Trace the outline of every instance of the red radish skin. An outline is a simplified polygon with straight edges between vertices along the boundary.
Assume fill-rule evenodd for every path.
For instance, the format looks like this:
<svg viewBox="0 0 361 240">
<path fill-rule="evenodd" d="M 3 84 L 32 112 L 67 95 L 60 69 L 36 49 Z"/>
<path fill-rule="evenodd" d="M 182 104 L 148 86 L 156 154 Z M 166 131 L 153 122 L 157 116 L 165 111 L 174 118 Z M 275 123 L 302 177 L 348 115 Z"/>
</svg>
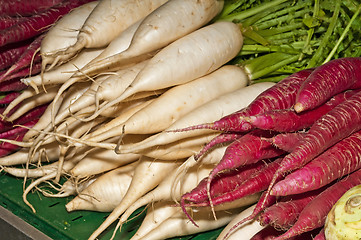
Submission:
<svg viewBox="0 0 361 240">
<path fill-rule="evenodd" d="M 333 96 L 348 89 L 356 89 L 361 87 L 361 71 L 359 71 L 361 64 L 361 57 L 348 57 L 346 58 L 342 58 L 336 59 L 317 67 L 304 83 L 298 93 L 294 107 L 296 112 L 300 112 L 314 108 L 325 102 Z"/>
<path fill-rule="evenodd" d="M 282 133 L 278 134 L 275 136 L 266 140 L 271 142 L 274 146 L 285 151 L 286 152 L 291 152 L 298 146 L 300 142 L 303 138 L 306 133 L 307 132 L 296 132 L 294 133 Z"/>
<path fill-rule="evenodd" d="M 357 185 L 361 184 L 361 170 L 359 170 L 342 179 L 326 189 L 311 201 L 303 210 L 300 214 L 297 221 L 287 232 L 276 238 L 273 240 L 282 240 L 287 239 L 291 237 L 299 235 L 305 232 L 308 232 L 321 227 L 324 225 L 327 215 L 332 207 L 343 194 L 348 190 Z"/>
<path fill-rule="evenodd" d="M 12 92 L 7 94 L 2 98 L 0 100 L 0 104 L 9 104 L 11 102 L 21 94 L 20 92 Z"/>
<path fill-rule="evenodd" d="M 291 109 L 284 109 L 267 111 L 267 112 L 251 116 L 245 118 L 253 127 L 261 129 L 282 132 L 292 132 L 297 131 L 308 128 L 317 120 L 334 108 L 336 106 L 348 99 L 360 90 L 353 90 L 340 93 L 333 97 L 325 103 L 311 110 L 306 111 L 298 113 Z"/>
<path fill-rule="evenodd" d="M 26 41 L 19 42 L 12 44 L 7 45 L 0 48 L 0 69 L 4 70 L 5 69 L 11 66 L 24 52 L 31 42 L 30 40 L 26 40 Z"/>
<path fill-rule="evenodd" d="M 302 193 L 319 188 L 356 170 L 361 169 L 361 131 L 359 131 L 340 141 L 328 149 L 323 153 L 301 168 L 286 176 L 285 178 L 274 185 L 271 191 L 272 195 L 282 196 Z"/>
<path fill-rule="evenodd" d="M 279 177 L 289 172 L 300 168 L 309 162 L 328 148 L 349 135 L 361 129 L 361 115 L 359 114 L 361 111 L 361 93 L 357 93 L 346 101 L 340 104 L 320 119 L 316 121 L 304 137 L 301 143 L 289 154 L 285 156 L 279 168 L 276 172 L 270 185 L 267 191 L 269 193 Z"/>
<path fill-rule="evenodd" d="M 22 17 L 16 16 L 18 17 L 12 17 L 8 15 L 3 15 L 1 16 L 0 17 L 0 30 L 2 30 L 10 27 L 18 23 L 18 22 L 22 20 Z"/>
<path fill-rule="evenodd" d="M 20 94 L 20 90 L 21 91 L 27 88 L 28 86 L 21 82 L 20 79 L 21 78 L 14 78 L 8 81 L 0 82 L 0 92 L 11 92 L 15 93 L 16 92 Z"/>
<path fill-rule="evenodd" d="M 282 158 L 279 158 L 269 163 L 263 168 L 255 174 L 253 175 L 232 191 L 226 193 L 212 199 L 211 197 L 208 202 L 200 204 L 196 204 L 196 206 L 206 206 L 213 205 L 213 206 L 228 202 L 230 202 L 252 194 L 260 192 L 268 188 L 268 186 L 276 169 L 278 168 Z M 207 194 L 210 195 L 210 188 Z"/>
<path fill-rule="evenodd" d="M 243 136 L 237 133 L 222 133 L 213 139 L 203 147 L 201 151 L 195 155 L 194 154 L 194 158 L 196 161 L 200 158 L 207 152 L 212 148 L 220 144 L 224 144 L 228 142 L 230 142 L 237 139 L 237 138 L 241 138 L 239 137 Z"/>
<path fill-rule="evenodd" d="M 232 169 L 234 169 L 245 165 L 254 163 L 264 159 L 273 158 L 279 156 L 284 153 L 284 151 L 276 148 L 269 142 L 264 140 L 265 134 L 271 134 L 268 132 L 263 132 L 253 131 L 237 139 L 228 146 L 224 155 L 218 164 L 214 168 L 210 174 L 207 181 L 208 189 L 210 189 L 211 183 L 213 179 L 218 173 Z"/>
<path fill-rule="evenodd" d="M 263 168 L 265 167 L 266 162 L 256 162 L 258 163 L 248 165 L 238 169 L 228 172 L 217 175 L 213 181 L 211 187 L 210 192 L 211 198 L 217 197 L 233 190 L 243 183 L 243 181 L 255 174 Z M 202 204 L 209 203 L 208 199 L 207 190 L 207 178 L 204 178 L 192 191 L 185 194 L 181 197 L 180 201 L 180 205 L 183 211 L 186 215 L 193 223 L 193 224 L 197 225 L 193 220 L 191 216 L 187 213 L 186 207 L 191 207 L 200 203 Z"/>
<path fill-rule="evenodd" d="M 322 228 L 318 234 L 312 239 L 315 240 L 326 240 L 325 233 L 324 232 L 324 228 Z"/>
<path fill-rule="evenodd" d="M 34 126 L 37 123 L 38 119 L 33 119 L 35 120 L 32 120 L 23 124 L 22 125 L 22 126 L 15 127 L 5 132 L 0 133 L 0 139 L 12 139 L 13 136 L 24 134 L 28 131 L 28 128 L 30 128 Z"/>
<path fill-rule="evenodd" d="M 305 206 L 321 192 L 325 189 L 324 188 L 312 191 L 305 194 L 289 196 L 285 197 L 275 204 L 267 208 L 262 212 L 258 218 L 258 220 L 262 226 L 270 225 L 277 229 L 284 230 L 288 230 L 296 222 L 299 215 Z"/>
<path fill-rule="evenodd" d="M 27 48 L 22 55 L 20 55 L 18 60 L 1 76 L 0 77 L 0 81 L 13 73 L 14 73 L 21 69 L 30 65 L 35 61 L 41 59 L 40 54 L 36 54 L 40 48 L 42 39 L 45 37 L 45 34 L 41 34 L 43 35 L 38 36 Z M 37 58 L 37 59 L 34 58 L 38 57 Z"/>
<path fill-rule="evenodd" d="M 312 69 L 302 70 L 287 77 L 272 87 L 268 89 L 259 95 L 248 107 L 226 116 L 215 122 L 198 125 L 178 130 L 179 131 L 187 131 L 197 129 L 212 129 L 221 131 L 246 132 L 252 129 L 252 127 L 248 122 L 244 121 L 243 117 L 259 114 L 269 110 L 280 109 L 286 109 L 290 108 L 294 105 L 297 93 L 302 84 L 310 74 L 312 72 Z"/>
<path fill-rule="evenodd" d="M 41 66 L 41 62 L 35 62 L 34 64 L 24 68 L 20 70 L 19 71 L 7 76 L 6 77 L 1 79 L 0 82 L 4 81 L 8 81 L 13 79 L 26 77 L 40 73 Z"/>
<path fill-rule="evenodd" d="M 2 15 L 15 16 L 28 16 L 33 15 L 39 12 L 46 10 L 51 7 L 60 3 L 64 1 L 62 0 L 35 0 L 27 1 L 19 0 L 7 1 L 3 0 L 1 1 L 0 2 L 0 14 Z"/>
<path fill-rule="evenodd" d="M 261 195 L 259 200 L 257 204 L 256 203 L 251 214 L 245 217 L 232 226 L 227 233 L 224 238 L 225 239 L 237 229 L 238 229 L 238 227 L 249 221 L 254 220 L 257 215 L 264 210 L 265 207 L 268 207 L 274 204 L 276 201 L 277 200 L 275 196 L 273 196 L 265 194 L 267 192 L 263 192 Z M 263 206 L 258 203 L 262 202 L 264 203 Z"/>
<path fill-rule="evenodd" d="M 3 46 L 7 44 L 17 42 L 31 38 L 40 34 L 48 29 L 55 22 L 61 17 L 66 14 L 72 9 L 92 0 L 82 0 L 80 1 L 67 1 L 63 3 L 53 7 L 44 12 L 37 14 L 27 18 L 15 25 L 11 27 L 4 30 L 0 31 L 0 46 Z"/>
</svg>

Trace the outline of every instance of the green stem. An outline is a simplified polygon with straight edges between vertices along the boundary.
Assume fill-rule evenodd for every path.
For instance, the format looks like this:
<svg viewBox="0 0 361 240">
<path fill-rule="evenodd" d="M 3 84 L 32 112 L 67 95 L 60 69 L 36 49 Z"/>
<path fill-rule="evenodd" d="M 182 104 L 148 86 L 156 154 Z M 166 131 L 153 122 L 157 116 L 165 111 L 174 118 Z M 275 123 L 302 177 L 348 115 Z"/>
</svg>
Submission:
<svg viewBox="0 0 361 240">
<path fill-rule="evenodd" d="M 229 16 L 222 17 L 222 20 L 227 21 L 239 21 L 254 15 L 261 12 L 265 11 L 270 8 L 290 0 L 275 0 L 273 1 L 262 4 L 258 6 L 241 12 L 228 15 Z"/>
<path fill-rule="evenodd" d="M 330 37 L 334 31 L 336 25 L 340 10 L 341 6 L 341 0 L 337 0 L 331 21 L 328 27 L 326 32 L 323 37 L 320 44 L 315 53 L 314 53 L 307 66 L 307 68 L 311 68 L 316 66 L 317 61 L 320 59 L 323 52 L 328 42 Z"/>
<path fill-rule="evenodd" d="M 349 22 L 345 28 L 342 34 L 338 40 L 334 47 L 324 61 L 323 64 L 326 63 L 331 60 L 331 59 L 337 50 L 339 46 L 344 39 L 348 33 L 354 20 L 356 19 L 359 14 L 361 10 L 361 4 L 360 4 L 357 9 L 357 10 L 354 14 Z"/>
</svg>

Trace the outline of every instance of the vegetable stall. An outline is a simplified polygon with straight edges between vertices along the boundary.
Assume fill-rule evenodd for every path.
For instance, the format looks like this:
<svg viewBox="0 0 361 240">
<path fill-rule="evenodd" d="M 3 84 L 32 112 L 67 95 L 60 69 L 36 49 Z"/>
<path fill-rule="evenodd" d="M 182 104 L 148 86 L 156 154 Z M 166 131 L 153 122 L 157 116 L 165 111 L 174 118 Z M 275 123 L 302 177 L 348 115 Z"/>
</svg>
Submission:
<svg viewBox="0 0 361 240">
<path fill-rule="evenodd" d="M 5 1 L 1 4 L 0 73 L 1 108 L 0 151 L 0 204 L 54 239 L 331 239 L 330 231 L 324 228 L 328 213 L 346 191 L 360 184 L 361 76 L 361 29 L 361 4 L 355 0 L 340 1 L 320 0 L 107 0 L 37 0 L 26 3 Z"/>
</svg>

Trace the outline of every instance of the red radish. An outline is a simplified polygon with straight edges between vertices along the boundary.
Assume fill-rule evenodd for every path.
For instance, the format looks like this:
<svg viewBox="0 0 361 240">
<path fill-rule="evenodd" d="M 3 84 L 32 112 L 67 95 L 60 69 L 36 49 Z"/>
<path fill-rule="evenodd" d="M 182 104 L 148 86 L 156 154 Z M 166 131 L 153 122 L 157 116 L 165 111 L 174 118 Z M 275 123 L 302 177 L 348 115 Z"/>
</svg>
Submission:
<svg viewBox="0 0 361 240">
<path fill-rule="evenodd" d="M 16 92 L 20 93 L 20 91 L 25 90 L 27 87 L 27 85 L 26 85 L 20 81 L 20 78 L 16 78 L 6 81 L 0 82 L 0 92 Z"/>
<path fill-rule="evenodd" d="M 241 132 L 248 131 L 252 128 L 250 124 L 242 119 L 244 117 L 257 114 L 262 113 L 269 110 L 280 109 L 286 109 L 291 107 L 294 105 L 297 92 L 303 83 L 312 71 L 307 69 L 293 74 L 287 77 L 278 83 L 274 86 L 268 89 L 259 95 L 249 106 L 234 113 L 226 116 L 215 122 L 198 125 L 185 128 L 179 131 L 183 131 L 206 128 L 211 129 L 222 131 L 232 131 Z"/>
<path fill-rule="evenodd" d="M 286 152 L 292 152 L 299 144 L 302 140 L 306 132 L 296 132 L 294 133 L 284 133 L 278 134 L 275 136 L 266 140 L 271 142 L 274 146 L 285 151 Z"/>
<path fill-rule="evenodd" d="M 0 69 L 5 69 L 11 66 L 23 53 L 29 45 L 30 44 L 32 39 L 27 40 L 11 44 L 9 44 L 0 48 L 1 52 L 0 53 Z"/>
<path fill-rule="evenodd" d="M 274 185 L 271 191 L 271 194 L 279 196 L 284 195 L 296 194 L 305 192 L 319 188 L 356 170 L 361 168 L 361 131 L 359 131 L 340 141 L 328 149 L 303 167 L 289 174 L 282 180 Z"/>
<path fill-rule="evenodd" d="M 11 1 L 1 1 L 0 8 L 0 14 L 2 15 L 15 16 L 28 16 L 36 14 L 36 13 L 44 11 L 64 1 L 62 0 L 38 0 L 26 1 L 18 0 L 15 0 Z"/>
<path fill-rule="evenodd" d="M 0 31 L 0 46 L 3 46 L 7 44 L 21 41 L 38 35 L 48 29 L 57 19 L 66 14 L 72 9 L 81 5 L 92 0 L 82 0 L 80 1 L 67 1 L 63 3 L 53 7 L 44 12 L 37 14 L 27 18 L 15 25 L 7 29 Z"/>
<path fill-rule="evenodd" d="M 216 137 L 204 146 L 200 152 L 194 155 L 194 159 L 196 160 L 198 159 L 208 151 L 215 146 L 221 144 L 234 141 L 239 138 L 243 136 L 242 135 L 238 133 L 222 133 Z"/>
<path fill-rule="evenodd" d="M 314 240 L 326 240 L 324 229 L 323 227 L 318 234 L 312 239 Z"/>
<path fill-rule="evenodd" d="M 253 131 L 237 139 L 228 146 L 224 155 L 221 160 L 214 168 L 210 174 L 207 181 L 207 189 L 209 190 L 214 177 L 220 172 L 225 171 L 249 164 L 257 162 L 264 159 L 273 158 L 279 156 L 284 153 L 284 151 L 276 148 L 269 142 L 264 140 L 264 136 L 270 136 L 270 132 Z"/>
<path fill-rule="evenodd" d="M 290 171 L 298 169 L 305 165 L 325 150 L 339 141 L 353 133 L 361 129 L 361 115 L 359 114 L 361 111 L 361 93 L 357 93 L 346 101 L 340 104 L 320 119 L 316 121 L 304 137 L 302 141 L 290 154 L 286 155 L 276 172 L 268 188 L 267 193 L 270 193 L 271 189 L 281 176 Z"/>
<path fill-rule="evenodd" d="M 279 166 L 282 159 L 283 158 L 279 158 L 269 163 L 262 169 L 260 171 L 253 175 L 232 191 L 219 196 L 214 198 L 209 199 L 211 204 L 216 205 L 226 202 L 232 201 L 241 197 L 256 193 L 267 189 L 269 183 L 272 178 L 273 174 Z M 196 204 L 199 205 L 208 205 L 208 203 L 204 204 Z"/>
<path fill-rule="evenodd" d="M 348 99 L 356 93 L 360 91 L 355 90 L 353 91 L 348 91 L 337 94 L 325 103 L 311 110 L 306 111 L 298 113 L 290 109 L 275 110 L 267 111 L 263 113 L 251 116 L 245 118 L 253 127 L 261 129 L 282 132 L 291 132 L 309 128 L 314 122 L 334 108 L 334 107 Z"/>
<path fill-rule="evenodd" d="M 21 94 L 20 92 L 10 92 L 12 93 L 8 93 L 0 99 L 0 104 L 9 104 L 11 102 Z"/>
<path fill-rule="evenodd" d="M 17 72 L 13 73 L 12 74 L 7 76 L 0 81 L 8 81 L 16 78 L 25 77 L 32 75 L 34 75 L 40 73 L 41 65 L 41 63 L 39 62 L 35 62 L 34 64 L 26 67 L 22 69 Z"/>
<path fill-rule="evenodd" d="M 254 164 L 251 164 L 238 169 L 235 169 L 229 172 L 221 173 L 215 177 L 211 185 L 210 194 L 212 199 L 224 194 L 233 190 L 242 184 L 245 180 L 249 178 L 265 167 L 265 162 L 260 161 Z M 180 205 L 183 211 L 192 222 L 197 225 L 193 220 L 191 216 L 187 213 L 186 207 L 191 207 L 199 203 L 203 203 L 208 202 L 207 185 L 207 178 L 204 178 L 193 190 L 187 193 L 183 194 L 180 201 Z"/>
<path fill-rule="evenodd" d="M 13 73 L 14 73 L 21 69 L 30 65 L 34 62 L 36 54 L 38 53 L 41 43 L 41 42 L 45 36 L 45 34 L 41 34 L 43 35 L 38 36 L 27 48 L 21 56 L 20 54 L 18 61 L 14 62 L 12 66 L 9 68 L 7 70 L 4 74 L 0 76 L 0 81 Z M 40 60 L 40 56 L 39 53 L 37 56 L 38 56 Z"/>
<path fill-rule="evenodd" d="M 0 30 L 2 30 L 10 27 L 16 24 L 20 21 L 22 21 L 22 17 L 16 16 L 12 17 L 8 15 L 0 15 Z"/>
<path fill-rule="evenodd" d="M 258 220 L 262 226 L 271 225 L 276 229 L 287 230 L 296 222 L 298 217 L 300 213 L 309 202 L 313 199 L 321 192 L 325 189 L 323 188 L 312 191 L 305 194 L 297 195 L 290 195 L 282 199 L 275 204 L 267 208 L 259 215 Z"/>
<path fill-rule="evenodd" d="M 326 189 L 311 201 L 302 211 L 299 216 L 297 221 L 287 232 L 276 238 L 273 240 L 283 240 L 300 234 L 306 232 L 316 229 L 323 226 L 325 222 L 327 215 L 333 206 L 337 201 L 346 191 L 355 186 L 361 184 L 361 170 L 359 170 L 342 179 Z"/>
<path fill-rule="evenodd" d="M 361 87 L 361 72 L 357 70 L 361 64 L 361 57 L 349 57 L 347 58 L 342 58 L 336 59 L 317 67 L 302 86 L 298 93 L 294 107 L 295 111 L 299 112 L 315 108 L 326 101 L 333 96 L 348 89 L 353 89 Z"/>
</svg>

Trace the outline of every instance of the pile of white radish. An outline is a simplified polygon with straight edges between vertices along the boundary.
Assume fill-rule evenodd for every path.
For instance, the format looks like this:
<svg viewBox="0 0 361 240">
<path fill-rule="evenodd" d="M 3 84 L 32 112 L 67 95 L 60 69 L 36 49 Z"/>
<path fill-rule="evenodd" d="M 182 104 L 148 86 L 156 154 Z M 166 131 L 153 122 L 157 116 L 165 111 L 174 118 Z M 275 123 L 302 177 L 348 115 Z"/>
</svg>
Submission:
<svg viewBox="0 0 361 240">
<path fill-rule="evenodd" d="M 42 57 L 42 73 L 22 80 L 29 87 L 6 108 L 3 114 L 7 120 L 14 121 L 29 110 L 44 104 L 50 104 L 37 124 L 28 131 L 21 142 L 4 140 L 22 146 L 21 150 L 0 159 L 0 164 L 4 172 L 24 179 L 24 201 L 35 211 L 26 195 L 35 188 L 48 197 L 63 197 L 73 195 L 74 199 L 65 206 L 68 211 L 84 210 L 112 212 L 98 228 L 88 238 L 95 239 L 113 223 L 117 222 L 117 231 L 139 207 L 148 206 L 145 219 L 132 239 L 161 239 L 198 233 L 225 226 L 245 208 L 259 200 L 259 193 L 215 208 L 217 219 L 213 219 L 212 210 L 208 206 L 196 210 L 191 214 L 198 227 L 190 221 L 179 206 L 181 196 L 196 187 L 199 182 L 206 177 L 223 156 L 225 145 L 216 146 L 196 161 L 193 156 L 221 132 L 207 129 L 184 132 L 174 132 L 174 130 L 207 122 L 212 122 L 245 107 L 262 92 L 275 84 L 267 82 L 250 85 L 250 79 L 241 67 L 227 64 L 240 52 L 243 42 L 242 32 L 237 24 L 224 21 L 211 22 L 221 12 L 224 2 L 220 0 L 99 0 L 75 9 L 54 25 L 45 38 L 40 50 Z M 66 178 L 66 182 L 60 187 L 60 178 Z M 41 190 L 45 184 L 47 190 Z M 32 179 L 31 185 L 26 181 Z M 51 192 L 49 186 L 55 188 Z"/>
</svg>

